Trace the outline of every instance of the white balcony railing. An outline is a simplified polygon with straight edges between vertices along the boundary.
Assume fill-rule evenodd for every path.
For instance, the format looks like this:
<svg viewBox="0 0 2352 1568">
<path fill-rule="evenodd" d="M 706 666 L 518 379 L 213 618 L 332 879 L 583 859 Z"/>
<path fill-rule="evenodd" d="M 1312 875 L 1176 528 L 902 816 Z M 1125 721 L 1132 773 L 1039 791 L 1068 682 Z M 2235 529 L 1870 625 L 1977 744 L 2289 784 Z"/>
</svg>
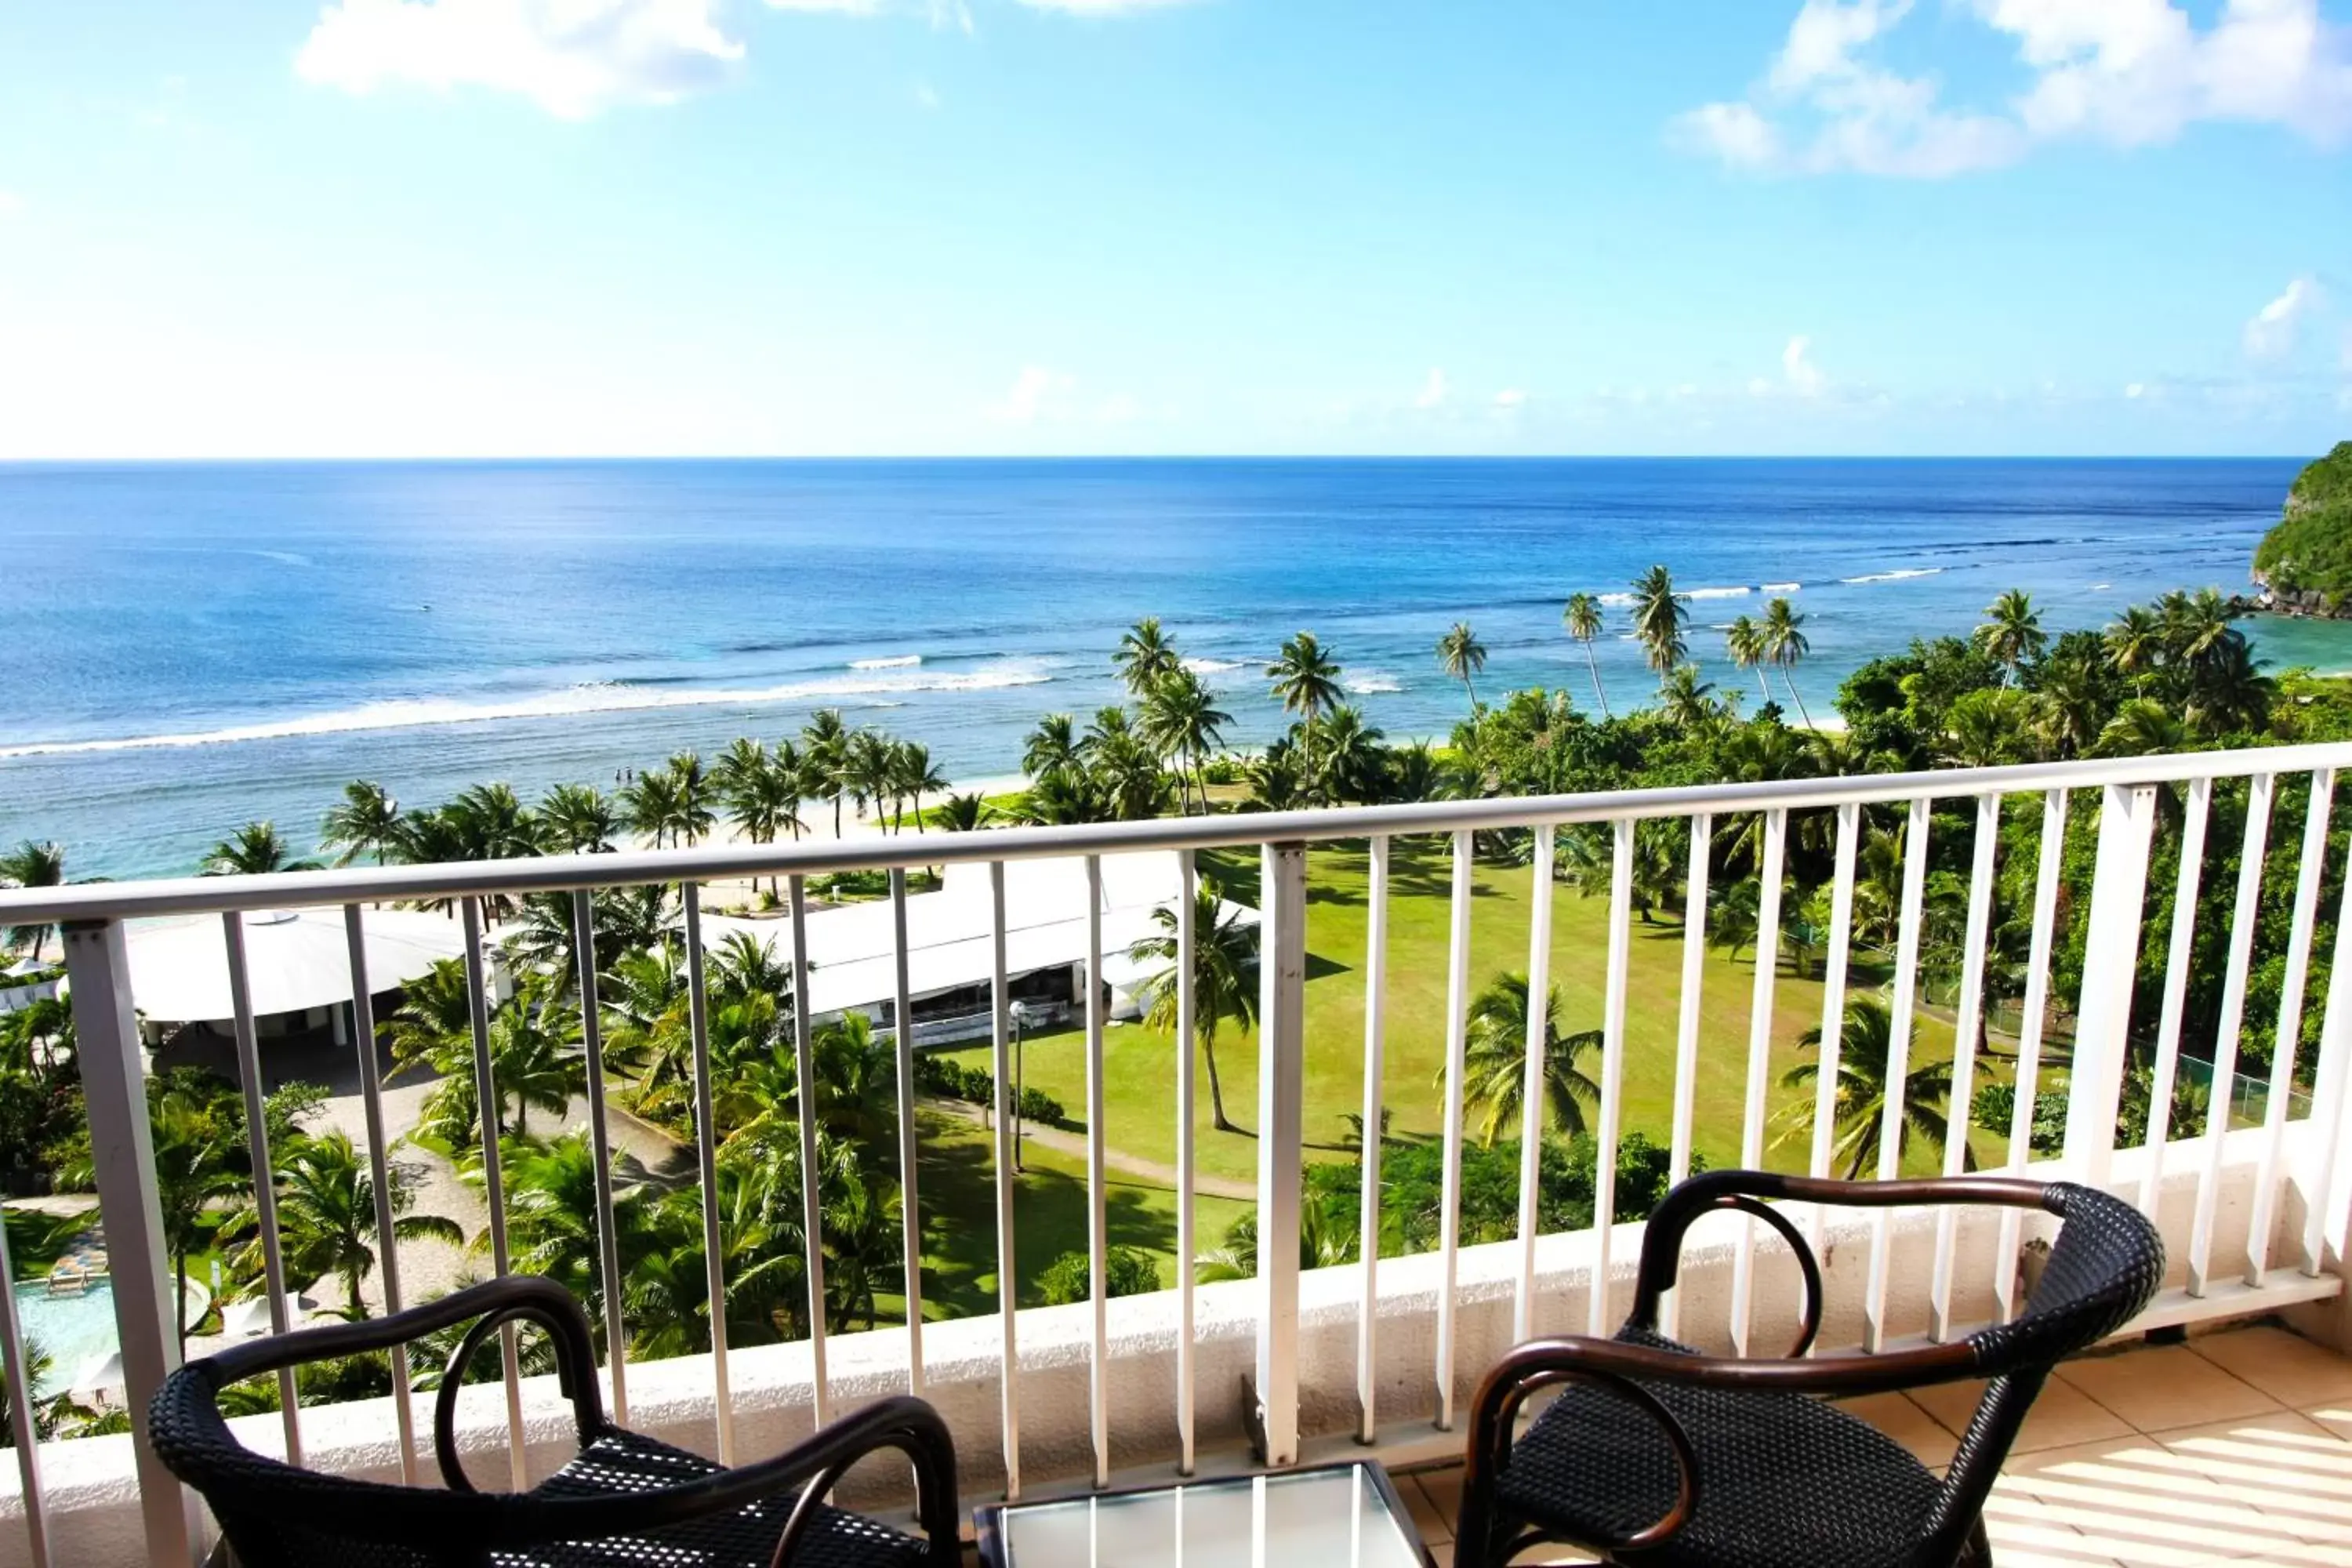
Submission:
<svg viewBox="0 0 2352 1568">
<path fill-rule="evenodd" d="M 1711 830 L 1728 817 L 1759 817 L 1756 951 L 1777 954 L 1792 816 L 1833 833 L 1822 1054 L 1809 1167 L 1830 1167 L 1839 1032 L 1851 989 L 1858 853 L 1867 808 L 1906 820 L 1885 1082 L 1900 1084 L 1910 1068 L 1934 801 L 1974 803 L 1944 1168 L 1963 1162 L 1984 1012 L 1997 834 L 2005 804 L 2039 801 L 2042 826 L 2016 1042 L 2007 1164 L 2031 1163 L 2034 1091 L 2053 1003 L 2073 1002 L 2063 1155 L 2050 1169 L 2128 1192 L 2163 1226 L 2176 1258 L 2143 1328 L 2335 1296 L 2351 1174 L 2336 1159 L 2346 1110 L 2352 988 L 2330 984 L 2306 1116 L 2291 1116 L 2336 773 L 2352 744 L 1986 770 L 0 892 L 0 926 L 63 924 L 79 1056 L 110 1257 L 125 1394 L 135 1420 L 179 1359 L 123 921 L 167 913 L 222 916 L 254 1170 L 272 1170 L 247 974 L 242 911 L 341 905 L 380 1236 L 391 1237 L 386 1138 L 362 936 L 374 908 L 455 900 L 463 923 L 478 1104 L 495 1105 L 484 900 L 535 891 L 572 894 L 612 1407 L 640 1426 L 727 1458 L 777 1444 L 849 1403 L 907 1388 L 933 1398 L 954 1426 L 970 1489 L 1032 1492 L 1240 1463 L 1247 1428 L 1285 1466 L 1336 1442 L 1376 1444 L 1392 1456 L 1434 1455 L 1449 1437 L 1456 1402 L 1501 1346 L 1537 1331 L 1609 1331 L 1639 1227 L 1607 1224 L 1624 1130 L 1628 1020 L 1666 1004 L 1629 993 L 1637 824 L 1685 818 L 1692 826 L 1671 1110 L 1671 1173 L 1691 1168 L 1704 1001 Z M 838 870 L 887 869 L 895 917 L 896 1017 L 909 1017 L 906 871 L 960 862 L 991 868 L 996 1315 L 926 1324 L 919 1237 L 913 1040 L 898 1042 L 908 1327 L 827 1339 L 815 1183 L 803 1184 L 811 1324 L 805 1342 L 731 1352 L 715 1312 L 709 1355 L 630 1364 L 615 1233 L 590 891 L 640 884 L 681 887 L 702 1190 L 717 1192 L 700 887 L 717 878 L 784 879 L 793 936 L 793 1041 L 799 1083 L 812 1082 L 805 879 Z M 1255 1279 L 1109 1301 L 1106 1268 L 1105 1002 L 1098 983 L 1085 1007 L 1085 1115 L 1092 1299 L 1075 1307 L 1017 1309 L 1005 863 L 1036 858 L 1082 858 L 1098 889 L 1101 856 L 1171 849 L 1181 860 L 1179 971 L 1192 973 L 1194 854 L 1255 848 L 1261 856 L 1256 1210 L 1261 1245 Z M 1302 1269 L 1307 847 L 1370 842 L 1364 985 L 1363 1128 L 1380 1129 L 1391 844 L 1403 836 L 1450 838 L 1440 1245 L 1433 1254 L 1381 1260 L 1380 1138 L 1363 1148 L 1360 1260 Z M 1459 1241 L 1466 1017 L 1475 918 L 1474 834 L 1531 834 L 1530 995 L 1549 993 L 1557 832 L 1606 824 L 1612 858 L 1591 1229 L 1539 1235 L 1542 1008 L 1531 1007 L 1516 1241 L 1465 1248 Z M 1881 1214 L 1845 1232 L 1802 1215 L 1831 1284 L 1824 1341 L 1874 1349 L 1907 1335 L 1949 1338 L 2016 1310 L 2021 1234 L 2016 1210 L 1996 1218 Z M 19 1526 L 0 1526 L 0 1563 L 142 1561 L 183 1568 L 210 1529 L 140 1436 L 38 1444 L 23 1398 L 12 1401 Z M 2259 1123 L 2231 1127 L 2235 1093 L 2213 1094 L 2202 1128 L 2169 1126 L 2197 949 L 2193 920 L 2171 921 L 2159 1016 L 2132 1016 L 2145 910 L 2195 910 L 2217 784 L 2246 803 L 2219 1021 L 2210 1047 L 2212 1081 L 2234 1086 L 2242 1034 L 2266 1028 L 2273 1046 Z M 1797 1274 L 1785 1248 L 1741 1217 L 1694 1254 L 1667 1325 L 1699 1342 L 1772 1352 L 1796 1315 Z M 239 1423 L 247 1439 L 318 1464 L 418 1479 L 415 1421 L 401 1367 L 391 1400 L 297 1409 Z M 519 1485 L 544 1471 L 555 1432 L 509 1353 L 501 1394 L 461 1404 L 467 1445 Z M 2284 963 L 2275 1015 L 2249 1021 L 2273 804 L 2280 782 L 2308 777 L 2289 925 L 2258 956 Z M 1739 1161 L 1766 1161 L 1777 962 L 1759 962 L 1749 998 Z M 1193 1052 L 1173 1052 L 1178 1249 L 1196 1251 Z M 2116 1149 L 2115 1131 L 2128 1056 L 2152 1053 L 2151 1117 L 2146 1144 Z M 2086 920 L 2086 958 L 2078 997 L 2053 997 L 2053 946 L 2064 898 Z M 255 1193 L 272 1324 L 289 1325 L 287 1281 L 267 1181 Z M 485 1139 L 482 1173 L 491 1268 L 510 1268 L 499 1148 Z M 11 1388 L 27 1387 L 13 1280 L 0 1274 L 0 1346 Z M 2095 863 L 2070 881 L 2065 824 L 2096 796 Z M 1903 1096 L 1888 1095 L 1878 1173 L 1897 1168 Z M 2183 851 L 2170 889 L 2149 886 L 2158 831 Z M 711 1299 L 726 1287 L 716 1205 L 706 1200 Z M 1102 900 L 1089 900 L 1087 974 L 1103 973 Z M 382 1247 L 387 1308 L 401 1302 L 395 1249 Z M 2339 910 L 2329 976 L 2341 974 L 2349 920 Z M 814 1122 L 800 1123 L 803 1168 L 815 1163 Z"/>
</svg>

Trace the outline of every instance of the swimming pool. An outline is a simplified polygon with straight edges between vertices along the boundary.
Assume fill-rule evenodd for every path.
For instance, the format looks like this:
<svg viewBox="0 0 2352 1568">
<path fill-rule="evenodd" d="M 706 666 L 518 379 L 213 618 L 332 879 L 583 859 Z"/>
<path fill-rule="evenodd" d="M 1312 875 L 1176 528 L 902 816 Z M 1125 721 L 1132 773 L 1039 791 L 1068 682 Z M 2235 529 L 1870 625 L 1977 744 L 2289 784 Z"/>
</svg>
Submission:
<svg viewBox="0 0 2352 1568">
<path fill-rule="evenodd" d="M 49 1295 L 46 1285 L 37 1281 L 19 1285 L 16 1292 L 18 1319 L 24 1334 L 49 1357 L 47 1374 L 37 1380 L 37 1391 L 45 1396 L 70 1388 L 77 1374 L 93 1360 L 111 1354 L 119 1348 L 111 1282 L 99 1279 L 79 1295 Z"/>
</svg>

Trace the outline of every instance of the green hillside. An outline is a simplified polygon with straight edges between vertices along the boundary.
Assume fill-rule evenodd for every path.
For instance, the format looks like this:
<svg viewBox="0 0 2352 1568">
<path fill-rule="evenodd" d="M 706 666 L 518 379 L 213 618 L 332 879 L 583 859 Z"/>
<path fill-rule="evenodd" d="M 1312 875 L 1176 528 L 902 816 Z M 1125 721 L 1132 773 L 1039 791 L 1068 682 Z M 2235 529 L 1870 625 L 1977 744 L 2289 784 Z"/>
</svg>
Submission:
<svg viewBox="0 0 2352 1568">
<path fill-rule="evenodd" d="M 2345 441 L 2303 470 L 2289 491 L 2281 521 L 2268 532 L 2255 552 L 2254 569 L 2257 579 L 2268 584 L 2284 606 L 2341 614 L 2352 607 L 2352 441 Z"/>
</svg>

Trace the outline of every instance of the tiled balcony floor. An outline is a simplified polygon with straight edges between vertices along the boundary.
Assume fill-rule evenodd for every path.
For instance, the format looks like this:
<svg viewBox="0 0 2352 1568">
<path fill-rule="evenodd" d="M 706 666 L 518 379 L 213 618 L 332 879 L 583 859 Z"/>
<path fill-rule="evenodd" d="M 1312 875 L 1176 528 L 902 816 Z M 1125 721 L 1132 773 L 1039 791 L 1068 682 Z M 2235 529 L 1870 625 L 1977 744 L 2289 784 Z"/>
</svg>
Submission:
<svg viewBox="0 0 2352 1568">
<path fill-rule="evenodd" d="M 1987 1507 L 1988 1531 L 2000 1568 L 2189 1568 L 2231 1563 L 2352 1568 L 2352 1360 L 2275 1327 L 2255 1326 L 2079 1360 L 2063 1366 L 2038 1399 Z M 1979 1391 L 1974 1384 L 1851 1400 L 1847 1405 L 1935 1467 L 1948 1462 Z M 1397 1478 L 1441 1568 L 1451 1568 L 1460 1470 L 1451 1467 Z M 1523 1561 L 1581 1562 L 1574 1553 Z"/>
</svg>

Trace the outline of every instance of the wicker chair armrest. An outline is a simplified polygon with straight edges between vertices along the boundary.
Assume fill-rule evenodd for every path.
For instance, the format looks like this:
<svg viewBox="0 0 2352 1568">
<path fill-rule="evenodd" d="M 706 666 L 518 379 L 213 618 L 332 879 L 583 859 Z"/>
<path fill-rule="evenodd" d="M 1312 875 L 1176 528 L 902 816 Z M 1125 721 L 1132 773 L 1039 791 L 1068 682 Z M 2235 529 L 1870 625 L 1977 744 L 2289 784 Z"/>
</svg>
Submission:
<svg viewBox="0 0 2352 1568">
<path fill-rule="evenodd" d="M 563 1286 L 536 1275 L 513 1275 L 489 1280 L 383 1318 L 319 1326 L 234 1346 L 202 1362 L 215 1388 L 289 1367 L 392 1349 L 478 1318 L 453 1359 L 436 1407 L 436 1445 L 444 1476 L 454 1490 L 473 1490 L 456 1465 L 452 1422 L 456 1392 L 464 1362 L 490 1326 L 521 1317 L 546 1327 L 554 1344 L 560 1386 L 572 1405 L 581 1441 L 584 1444 L 606 1427 L 588 1324 L 577 1302 Z"/>
<path fill-rule="evenodd" d="M 1844 1206 L 1876 1207 L 1948 1203 L 1979 1203 L 2028 1207 L 2047 1207 L 2047 1190 L 2042 1184 L 2009 1178 L 1965 1177 L 1872 1182 L 1850 1182 L 1738 1169 L 1706 1173 L 1686 1180 L 1666 1194 L 1646 1224 L 1630 1323 L 1654 1331 L 1662 1296 L 1676 1283 L 1684 1239 L 1690 1226 L 1704 1215 L 1724 1207 L 1746 1212 L 1771 1225 L 1790 1246 L 1807 1285 L 1805 1319 L 1790 1356 L 1803 1355 L 1818 1334 L 1823 1290 L 1818 1261 L 1792 1224 L 1761 1200 L 1793 1200 Z"/>
</svg>

